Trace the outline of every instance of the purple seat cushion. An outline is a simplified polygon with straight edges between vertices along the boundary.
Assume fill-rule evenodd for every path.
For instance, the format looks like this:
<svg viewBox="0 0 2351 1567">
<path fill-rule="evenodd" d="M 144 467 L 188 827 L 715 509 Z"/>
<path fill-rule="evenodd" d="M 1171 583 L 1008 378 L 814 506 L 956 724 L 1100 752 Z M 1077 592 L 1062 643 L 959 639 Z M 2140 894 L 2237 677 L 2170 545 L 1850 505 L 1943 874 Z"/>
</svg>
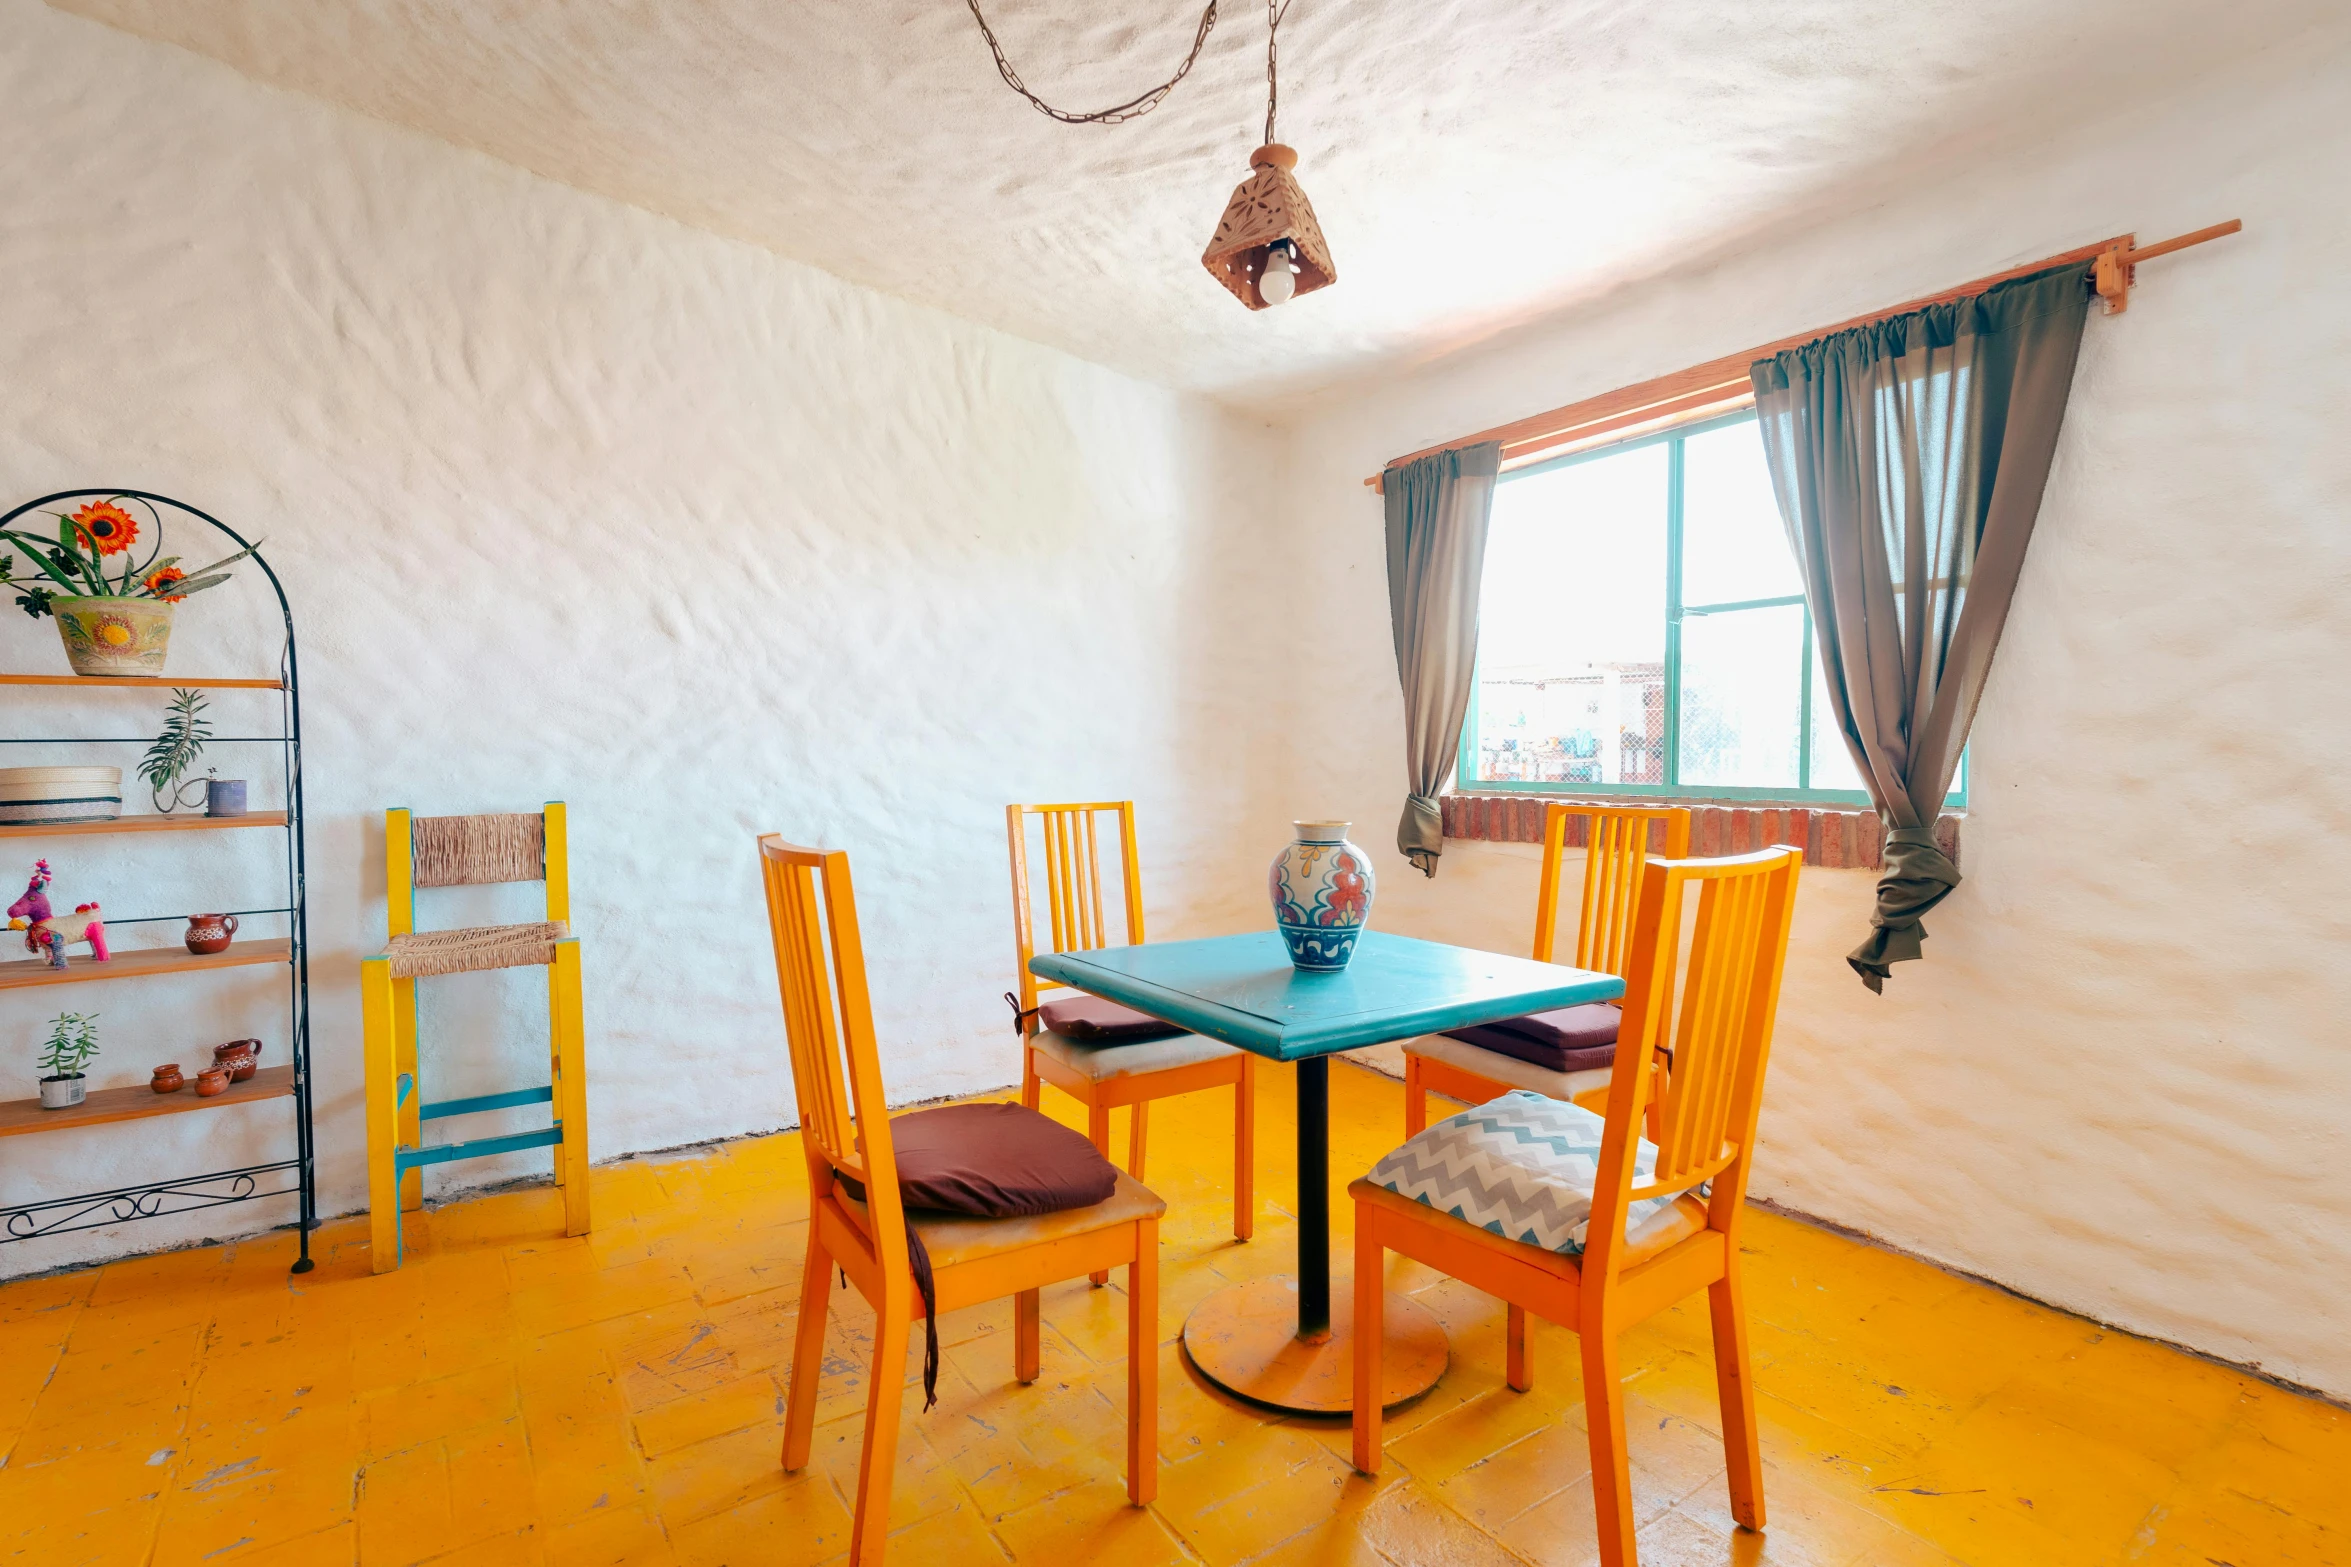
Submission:
<svg viewBox="0 0 2351 1567">
<path fill-rule="evenodd" d="M 1137 1043 L 1175 1037 L 1186 1032 L 1180 1027 L 1106 999 L 1086 996 L 1044 1004 L 1037 1011 L 1042 1028 L 1070 1039 L 1097 1044 Z"/>
<path fill-rule="evenodd" d="M 1444 1031 L 1445 1035 L 1556 1072 L 1577 1072 L 1607 1068 L 1613 1063 L 1621 1010 L 1617 1004 L 1602 1002 L 1551 1010 L 1471 1027 Z"/>
</svg>

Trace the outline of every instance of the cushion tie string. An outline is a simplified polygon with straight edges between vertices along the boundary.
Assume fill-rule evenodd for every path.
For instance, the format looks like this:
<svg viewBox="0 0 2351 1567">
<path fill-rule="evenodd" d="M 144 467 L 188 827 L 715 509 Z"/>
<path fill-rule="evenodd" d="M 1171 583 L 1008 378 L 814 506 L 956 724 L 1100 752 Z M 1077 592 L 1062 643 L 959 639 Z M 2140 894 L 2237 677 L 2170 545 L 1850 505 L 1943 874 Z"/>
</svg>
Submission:
<svg viewBox="0 0 2351 1567">
<path fill-rule="evenodd" d="M 1021 1007 L 1017 996 L 1011 992 L 1005 992 L 1004 998 L 1014 1014 L 1015 1030 L 1016 1036 L 1026 1037 L 1028 1030 L 1027 1024 L 1042 1011 L 1042 1006 L 1025 1009 Z"/>
</svg>

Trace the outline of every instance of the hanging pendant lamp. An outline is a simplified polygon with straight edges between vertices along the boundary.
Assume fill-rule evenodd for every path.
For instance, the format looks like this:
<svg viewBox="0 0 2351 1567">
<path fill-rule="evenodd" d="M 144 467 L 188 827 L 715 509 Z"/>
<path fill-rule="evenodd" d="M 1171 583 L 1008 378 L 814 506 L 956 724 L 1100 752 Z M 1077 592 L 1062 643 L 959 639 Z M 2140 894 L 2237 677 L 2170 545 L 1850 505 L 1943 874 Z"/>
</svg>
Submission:
<svg viewBox="0 0 2351 1567">
<path fill-rule="evenodd" d="M 1268 96 L 1264 143 L 1251 154 L 1251 174 L 1234 190 L 1202 261 L 1211 274 L 1251 310 L 1261 310 L 1336 282 L 1337 273 L 1311 205 L 1294 177 L 1297 152 L 1275 140 L 1278 29 L 1291 0 L 1267 0 L 1268 28 L 1267 74 Z M 1042 113 L 1065 124 L 1114 124 L 1137 118 L 1157 107 L 1197 62 L 1217 19 L 1218 0 L 1207 0 L 1187 56 L 1169 80 L 1110 109 L 1071 112 L 1051 105 L 1026 86 L 1007 57 L 976 0 L 966 0 L 1003 81 Z"/>
<path fill-rule="evenodd" d="M 1336 282 L 1337 272 L 1308 199 L 1292 174 L 1298 155 L 1288 146 L 1270 142 L 1251 153 L 1252 173 L 1235 189 L 1202 260 L 1208 271 L 1250 310 L 1263 309 Z"/>
</svg>

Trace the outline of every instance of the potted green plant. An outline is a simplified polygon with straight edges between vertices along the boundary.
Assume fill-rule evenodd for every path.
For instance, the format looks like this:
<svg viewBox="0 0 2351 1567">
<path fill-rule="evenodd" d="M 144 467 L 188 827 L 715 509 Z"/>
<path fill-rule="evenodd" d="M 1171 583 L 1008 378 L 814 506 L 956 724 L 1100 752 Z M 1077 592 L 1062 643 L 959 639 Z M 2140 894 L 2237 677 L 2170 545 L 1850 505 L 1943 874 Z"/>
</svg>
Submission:
<svg viewBox="0 0 2351 1567">
<path fill-rule="evenodd" d="M 81 1104 L 87 1096 L 84 1069 L 99 1051 L 94 1028 L 96 1015 L 68 1014 L 56 1017 L 38 1063 L 48 1073 L 39 1080 L 40 1101 L 44 1109 L 63 1109 Z"/>
<path fill-rule="evenodd" d="M 163 672 L 174 606 L 190 594 L 229 580 L 228 567 L 252 553 L 250 547 L 191 573 L 179 567 L 179 556 L 164 556 L 161 516 L 140 500 L 153 527 L 153 542 L 142 560 L 137 549 L 142 521 L 119 502 L 135 498 L 120 496 L 86 503 L 71 514 L 57 513 L 58 528 L 54 541 L 21 530 L 0 530 L 0 542 L 25 549 L 38 576 L 17 576 L 14 556 L 0 553 L 0 585 L 18 589 L 16 602 L 31 617 L 54 616 L 71 666 L 76 674 L 99 676 L 155 676 Z"/>
<path fill-rule="evenodd" d="M 183 776 L 193 766 L 212 737 L 208 721 L 203 715 L 208 703 L 198 690 L 175 688 L 164 729 L 150 747 L 138 770 L 149 786 L 156 811 L 167 815 L 177 807 L 194 803 L 184 798 Z M 206 781 L 198 779 L 194 785 L 201 793 Z"/>
</svg>

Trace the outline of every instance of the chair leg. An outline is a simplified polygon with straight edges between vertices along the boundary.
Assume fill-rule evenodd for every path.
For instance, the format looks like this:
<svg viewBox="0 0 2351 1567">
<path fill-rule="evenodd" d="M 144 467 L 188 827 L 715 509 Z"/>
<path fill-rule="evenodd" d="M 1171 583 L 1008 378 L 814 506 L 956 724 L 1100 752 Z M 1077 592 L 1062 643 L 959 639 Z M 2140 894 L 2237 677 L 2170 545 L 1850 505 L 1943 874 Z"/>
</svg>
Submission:
<svg viewBox="0 0 2351 1567">
<path fill-rule="evenodd" d="M 1145 1180 L 1145 1165 L 1148 1117 L 1148 1101 L 1138 1101 L 1131 1107 L 1129 1168 L 1128 1173 L 1139 1182 Z"/>
<path fill-rule="evenodd" d="M 869 1396 L 854 1509 L 852 1541 L 849 1556 L 852 1567 L 878 1567 L 884 1558 L 895 1469 L 896 1447 L 906 1389 L 906 1358 L 911 1334 L 906 1301 L 887 1291 L 876 1304 L 874 1353 L 869 1372 Z"/>
<path fill-rule="evenodd" d="M 1523 1392 L 1531 1390 L 1531 1373 L 1527 1353 L 1527 1312 L 1517 1304 L 1509 1304 L 1506 1313 L 1506 1383 L 1512 1390 Z"/>
<path fill-rule="evenodd" d="M 797 1472 L 808 1464 L 823 1360 L 829 1298 L 833 1285 L 832 1261 L 814 1237 L 813 1224 L 805 1258 L 791 1370 L 787 1394 L 785 1432 L 780 1466 L 787 1472 Z"/>
<path fill-rule="evenodd" d="M 423 1093 L 419 1070 L 415 979 L 391 979 L 390 1013 L 396 1073 L 408 1074 L 413 1086 L 409 1102 L 397 1112 L 398 1141 L 405 1147 L 421 1146 L 421 1108 Z M 398 1208 L 407 1211 L 419 1211 L 422 1206 L 422 1169 L 410 1169 L 400 1178 Z"/>
<path fill-rule="evenodd" d="M 1040 1374 L 1041 1354 L 1040 1344 L 1041 1303 L 1039 1290 L 1031 1289 L 1014 1294 L 1014 1340 L 1016 1381 L 1025 1385 L 1034 1382 Z"/>
<path fill-rule="evenodd" d="M 1708 1294 L 1733 1517 L 1747 1528 L 1760 1531 L 1766 1526 L 1761 1461 L 1742 1281 L 1738 1258 L 1732 1254 L 1726 1276 L 1709 1287 Z"/>
<path fill-rule="evenodd" d="M 582 981 L 578 940 L 570 939 L 557 943 L 549 976 L 554 1053 L 557 1065 L 554 1111 L 563 1128 L 563 1136 L 555 1151 L 565 1206 L 565 1233 L 570 1236 L 586 1236 L 592 1229 Z"/>
<path fill-rule="evenodd" d="M 398 1075 L 395 1044 L 396 1032 L 388 961 L 373 957 L 362 962 L 361 985 L 363 1056 L 365 1079 L 369 1201 L 372 1270 L 378 1274 L 394 1270 L 399 1264 L 399 1183 L 394 1162 L 399 1140 Z"/>
<path fill-rule="evenodd" d="M 1352 1376 L 1353 1404 L 1353 1467 L 1366 1475 L 1376 1474 L 1381 1466 L 1383 1411 L 1381 1402 L 1384 1336 L 1384 1254 L 1373 1213 L 1359 1202 L 1356 1209 Z"/>
<path fill-rule="evenodd" d="M 1234 1195 L 1234 1234 L 1237 1241 L 1249 1241 L 1254 1233 L 1254 1137 L 1256 1111 L 1255 1056 L 1244 1054 L 1236 1090 Z"/>
<path fill-rule="evenodd" d="M 1036 1070 L 1033 1050 L 1024 1041 L 1020 1101 L 1024 1107 L 1034 1110 L 1040 1108 L 1041 1096 L 1041 1080 Z"/>
<path fill-rule="evenodd" d="M 1158 1373 L 1158 1227 L 1156 1217 L 1136 1222 L 1136 1258 L 1128 1267 L 1128 1414 L 1126 1464 L 1128 1496 L 1136 1506 L 1148 1505 L 1156 1497 Z"/>
<path fill-rule="evenodd" d="M 1405 1134 L 1408 1139 L 1424 1131 L 1427 1124 L 1427 1092 L 1422 1076 L 1421 1060 L 1417 1055 L 1406 1053 L 1405 1105 Z"/>
<path fill-rule="evenodd" d="M 1591 1466 L 1591 1479 L 1602 1567 L 1631 1567 L 1636 1562 L 1635 1521 L 1630 1481 L 1623 1392 L 1613 1326 L 1589 1320 L 1579 1325 Z"/>
<path fill-rule="evenodd" d="M 1109 1158 L 1110 1142 L 1110 1109 L 1095 1103 L 1088 1103 L 1089 1140 L 1104 1158 Z M 1088 1274 L 1090 1284 L 1097 1288 L 1106 1287 L 1109 1276 L 1108 1269 Z"/>
</svg>

